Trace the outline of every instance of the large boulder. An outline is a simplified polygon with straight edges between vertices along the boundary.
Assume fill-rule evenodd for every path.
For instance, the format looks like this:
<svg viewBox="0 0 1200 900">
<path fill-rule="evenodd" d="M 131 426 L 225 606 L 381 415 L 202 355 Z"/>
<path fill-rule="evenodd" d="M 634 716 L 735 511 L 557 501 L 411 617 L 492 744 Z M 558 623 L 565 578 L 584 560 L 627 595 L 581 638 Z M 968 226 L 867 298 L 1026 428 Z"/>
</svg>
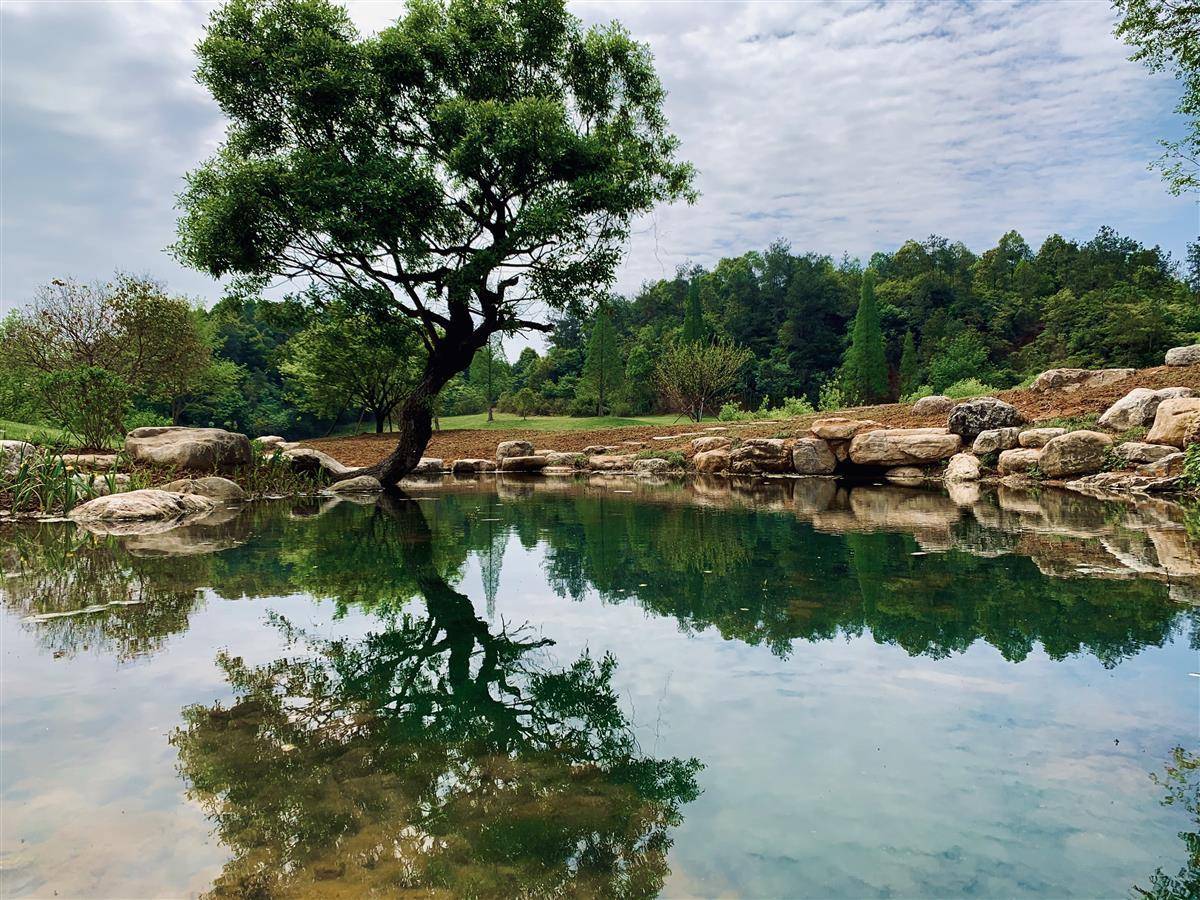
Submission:
<svg viewBox="0 0 1200 900">
<path fill-rule="evenodd" d="M 1021 448 L 1007 450 L 1000 453 L 997 464 L 997 469 L 1001 475 L 1011 475 L 1028 473 L 1039 467 L 1040 458 L 1043 451 L 1041 448 Z"/>
<path fill-rule="evenodd" d="M 958 435 L 965 441 L 973 441 L 982 431 L 1024 425 L 1024 419 L 1015 407 L 1008 403 L 993 397 L 982 397 L 960 403 L 951 410 L 948 419 L 948 429 L 950 433 Z"/>
<path fill-rule="evenodd" d="M 1067 429 L 1060 427 L 1043 427 L 1030 429 L 1020 432 L 1019 437 L 1019 446 L 1027 448 L 1042 448 L 1053 439 L 1067 433 Z"/>
<path fill-rule="evenodd" d="M 419 476 L 423 476 L 440 475 L 445 469 L 443 458 L 421 457 L 416 466 L 409 474 Z"/>
<path fill-rule="evenodd" d="M 1145 465 L 1159 460 L 1179 452 L 1176 448 L 1165 445 L 1130 441 L 1117 445 L 1114 449 L 1115 455 L 1128 465 Z"/>
<path fill-rule="evenodd" d="M 944 480 L 948 483 L 957 483 L 977 481 L 980 477 L 980 464 L 978 458 L 973 453 L 958 453 L 950 459 L 943 476 Z"/>
<path fill-rule="evenodd" d="M 981 432 L 976 436 L 972 445 L 972 452 L 980 455 L 1012 449 L 1019 446 L 1020 428 L 1013 427 L 990 429 Z"/>
<path fill-rule="evenodd" d="M 784 440 L 776 438 L 752 438 L 746 440 L 729 454 L 731 470 L 736 474 L 782 473 L 793 471 L 792 459 Z"/>
<path fill-rule="evenodd" d="M 870 420 L 859 420 L 842 417 L 830 417 L 817 420 L 809 427 L 813 435 L 827 441 L 849 441 L 861 432 L 876 430 L 882 428 L 880 423 Z"/>
<path fill-rule="evenodd" d="M 696 454 L 692 459 L 692 463 L 697 473 L 716 473 L 728 471 L 730 463 L 730 451 L 722 449 L 704 451 Z"/>
<path fill-rule="evenodd" d="M 115 469 L 118 464 L 117 454 L 103 454 L 82 453 L 78 454 L 62 454 L 62 463 L 76 471 L 85 472 L 106 472 Z"/>
<path fill-rule="evenodd" d="M 1049 478 L 1061 478 L 1066 476 L 1092 474 L 1104 468 L 1107 452 L 1112 448 L 1112 440 L 1109 435 L 1094 431 L 1082 430 L 1067 433 L 1050 439 L 1041 450 L 1039 468 Z"/>
<path fill-rule="evenodd" d="M 1134 374 L 1135 370 L 1131 368 L 1117 368 L 1097 370 L 1091 370 L 1075 368 L 1059 368 L 1046 371 L 1037 376 L 1029 388 L 1034 392 L 1047 392 L 1052 390 L 1070 392 L 1086 388 L 1099 388 L 1118 382 Z"/>
<path fill-rule="evenodd" d="M 862 465 L 891 467 L 933 463 L 951 457 L 962 450 L 962 441 L 959 436 L 938 428 L 915 428 L 911 429 L 876 430 L 857 435 L 850 444 L 849 457 L 852 462 Z"/>
<path fill-rule="evenodd" d="M 125 448 L 134 462 L 201 472 L 227 473 L 249 464 L 252 458 L 252 447 L 246 435 L 217 428 L 192 428 L 168 426 L 136 428 L 128 434 L 125 441 Z"/>
<path fill-rule="evenodd" d="M 361 475 L 333 483 L 328 489 L 331 493 L 340 494 L 358 494 L 377 493 L 383 491 L 383 485 L 376 477 L 369 475 Z"/>
<path fill-rule="evenodd" d="M 633 470 L 635 474 L 642 475 L 661 475 L 669 473 L 674 467 L 669 460 L 655 457 L 638 459 L 633 462 Z"/>
<path fill-rule="evenodd" d="M 499 470 L 503 472 L 539 472 L 546 467 L 548 463 L 545 456 L 530 454 L 519 456 L 504 456 L 499 459 Z"/>
<path fill-rule="evenodd" d="M 1187 366 L 1200 364 L 1200 344 L 1172 348 L 1168 350 L 1165 356 L 1165 364 L 1168 366 Z"/>
<path fill-rule="evenodd" d="M 74 508 L 69 517 L 79 522 L 126 522 L 148 520 L 175 520 L 211 512 L 215 507 L 214 500 L 195 494 L 189 494 L 153 489 L 145 489 L 112 494 L 89 501 Z"/>
<path fill-rule="evenodd" d="M 1186 457 L 1184 453 L 1176 451 L 1166 456 L 1140 466 L 1137 470 L 1139 474 L 1154 477 L 1174 478 L 1182 474 Z"/>
<path fill-rule="evenodd" d="M 914 403 L 912 411 L 915 415 L 944 415 L 949 413 L 955 405 L 956 401 L 945 395 L 933 395 L 919 399 Z"/>
<path fill-rule="evenodd" d="M 699 453 L 722 449 L 728 449 L 732 447 L 732 438 L 725 436 L 707 436 L 694 439 L 691 443 L 692 449 L 694 453 Z"/>
<path fill-rule="evenodd" d="M 218 476 L 206 476 L 197 478 L 176 480 L 163 485 L 161 489 L 165 491 L 186 494 L 192 494 L 223 502 L 235 502 L 245 500 L 246 494 L 240 485 L 226 478 Z"/>
<path fill-rule="evenodd" d="M 802 475 L 825 475 L 832 474 L 836 468 L 837 461 L 833 451 L 827 442 L 819 438 L 801 438 L 795 442 L 792 451 L 792 459 L 794 471 Z"/>
<path fill-rule="evenodd" d="M 500 442 L 497 446 L 496 451 L 496 458 L 499 463 L 509 457 L 526 457 L 535 455 L 535 449 L 533 444 L 527 441 L 518 440 Z"/>
<path fill-rule="evenodd" d="M 587 462 L 587 468 L 596 471 L 626 471 L 631 470 L 634 457 L 628 454 L 597 454 L 589 458 Z"/>
<path fill-rule="evenodd" d="M 548 466 L 561 467 L 578 468 L 582 462 L 582 458 L 580 454 L 572 452 L 554 451 L 541 451 L 538 455 L 545 456 Z"/>
<path fill-rule="evenodd" d="M 15 475 L 20 468 L 22 462 L 26 460 L 32 461 L 39 455 L 39 450 L 33 443 L 17 440 L 0 440 L 0 474 L 9 475 Z"/>
<path fill-rule="evenodd" d="M 1107 409 L 1099 420 L 1099 426 L 1115 432 L 1122 432 L 1130 429 L 1150 426 L 1153 422 L 1159 406 L 1164 400 L 1193 397 L 1195 392 L 1185 387 L 1171 387 L 1157 390 L 1142 388 L 1133 389 Z"/>
<path fill-rule="evenodd" d="M 1185 437 L 1192 422 L 1200 413 L 1200 398 L 1178 398 L 1161 401 L 1155 415 L 1154 423 L 1146 437 L 1146 442 L 1173 446 L 1182 449 L 1185 445 Z"/>
<path fill-rule="evenodd" d="M 289 462 L 293 470 L 301 474 L 316 475 L 322 472 L 335 477 L 339 477 L 350 472 L 352 468 L 343 464 L 328 454 L 312 448 L 298 447 L 283 451 L 282 457 Z"/>
</svg>

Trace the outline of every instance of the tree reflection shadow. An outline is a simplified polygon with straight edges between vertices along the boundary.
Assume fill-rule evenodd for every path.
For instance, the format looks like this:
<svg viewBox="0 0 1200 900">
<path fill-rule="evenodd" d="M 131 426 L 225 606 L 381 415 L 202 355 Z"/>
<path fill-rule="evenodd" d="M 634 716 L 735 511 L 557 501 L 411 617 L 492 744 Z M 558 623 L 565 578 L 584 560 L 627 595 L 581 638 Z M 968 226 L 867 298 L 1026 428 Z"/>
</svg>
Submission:
<svg viewBox="0 0 1200 900">
<path fill-rule="evenodd" d="M 316 638 L 277 618 L 298 654 L 255 668 L 228 654 L 218 660 L 237 696 L 232 705 L 192 706 L 172 738 L 180 753 L 180 771 L 215 823 L 219 835 L 237 854 L 214 884 L 212 896 L 360 896 L 373 892 L 436 891 L 477 896 L 654 896 L 664 883 L 671 828 L 680 821 L 680 808 L 697 796 L 698 760 L 654 759 L 641 753 L 611 682 L 616 661 L 584 654 L 565 669 L 552 666 L 545 651 L 552 642 L 525 630 L 494 629 L 477 616 L 468 597 L 452 588 L 437 566 L 430 529 L 418 504 L 404 496 L 384 498 L 357 539 L 404 572 L 424 602 L 425 613 L 398 612 L 385 627 L 360 640 Z"/>
</svg>

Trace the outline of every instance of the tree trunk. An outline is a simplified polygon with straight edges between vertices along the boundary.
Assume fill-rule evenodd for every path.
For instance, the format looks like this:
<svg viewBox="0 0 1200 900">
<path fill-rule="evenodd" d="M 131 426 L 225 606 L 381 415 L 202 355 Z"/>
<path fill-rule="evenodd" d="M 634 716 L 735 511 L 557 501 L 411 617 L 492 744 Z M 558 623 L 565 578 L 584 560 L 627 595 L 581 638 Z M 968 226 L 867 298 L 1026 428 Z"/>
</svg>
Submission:
<svg viewBox="0 0 1200 900">
<path fill-rule="evenodd" d="M 488 406 L 487 421 L 490 422 L 494 421 L 493 409 L 494 409 L 493 405 L 489 402 Z"/>
</svg>

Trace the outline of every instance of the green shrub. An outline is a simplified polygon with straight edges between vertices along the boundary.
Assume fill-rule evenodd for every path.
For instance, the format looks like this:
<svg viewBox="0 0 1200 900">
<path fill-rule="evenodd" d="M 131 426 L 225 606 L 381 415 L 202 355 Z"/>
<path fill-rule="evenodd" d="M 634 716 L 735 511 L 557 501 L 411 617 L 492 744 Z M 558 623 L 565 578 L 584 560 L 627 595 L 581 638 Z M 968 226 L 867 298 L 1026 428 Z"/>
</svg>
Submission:
<svg viewBox="0 0 1200 900">
<path fill-rule="evenodd" d="M 847 407 L 849 403 L 841 386 L 836 380 L 831 379 L 823 384 L 819 390 L 817 408 L 822 411 L 836 411 Z"/>
<path fill-rule="evenodd" d="M 752 414 L 742 410 L 738 405 L 732 402 L 727 402 L 722 405 L 718 414 L 718 421 L 729 422 L 745 421 L 752 418 Z"/>
<path fill-rule="evenodd" d="M 1200 443 L 1193 443 L 1186 448 L 1181 479 L 1181 484 L 1185 487 L 1193 490 L 1200 489 Z"/>
<path fill-rule="evenodd" d="M 138 410 L 126 416 L 124 422 L 126 430 L 131 430 L 141 427 L 156 427 L 169 426 L 173 424 L 170 418 L 148 410 Z"/>
<path fill-rule="evenodd" d="M 963 399 L 997 393 L 998 389 L 982 382 L 975 378 L 965 378 L 950 385 L 944 389 L 943 394 L 953 399 Z"/>
<path fill-rule="evenodd" d="M 816 410 L 806 397 L 785 397 L 781 405 L 778 410 L 787 418 L 796 418 L 807 415 L 813 414 Z"/>
<path fill-rule="evenodd" d="M 87 448 L 107 448 L 115 439 L 124 436 L 124 422 L 132 392 L 130 386 L 120 377 L 102 368 L 94 366 L 81 366 L 75 368 L 44 373 L 39 379 L 39 387 L 45 407 L 51 420 L 76 438 Z"/>
<path fill-rule="evenodd" d="M 934 391 L 931 385 L 926 384 L 919 387 L 901 398 L 901 402 L 908 403 L 913 403 L 925 397 L 934 396 Z"/>
</svg>

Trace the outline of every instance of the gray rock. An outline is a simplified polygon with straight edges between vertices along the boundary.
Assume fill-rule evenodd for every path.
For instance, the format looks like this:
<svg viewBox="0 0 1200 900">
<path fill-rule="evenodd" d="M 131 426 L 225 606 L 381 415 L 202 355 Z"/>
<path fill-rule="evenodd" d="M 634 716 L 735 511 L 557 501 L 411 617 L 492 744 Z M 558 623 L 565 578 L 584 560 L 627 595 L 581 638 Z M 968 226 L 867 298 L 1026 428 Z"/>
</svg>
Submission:
<svg viewBox="0 0 1200 900">
<path fill-rule="evenodd" d="M 617 448 L 611 446 L 601 445 L 590 445 L 582 449 L 581 453 L 586 456 L 612 454 Z"/>
<path fill-rule="evenodd" d="M 1045 427 L 1026 430 L 1019 433 L 1019 443 L 1022 448 L 1042 448 L 1052 439 L 1067 433 L 1066 428 L 1056 427 Z"/>
<path fill-rule="evenodd" d="M 369 475 L 362 475 L 336 482 L 329 486 L 328 491 L 337 494 L 357 494 L 381 492 L 383 488 L 382 483 L 376 477 Z"/>
<path fill-rule="evenodd" d="M 136 428 L 128 434 L 125 441 L 125 448 L 133 461 L 146 464 L 203 472 L 229 472 L 252 462 L 252 447 L 246 435 L 215 428 L 192 428 L 168 426 Z"/>
<path fill-rule="evenodd" d="M 176 480 L 162 486 L 161 490 L 185 494 L 192 494 L 223 502 L 245 501 L 246 495 L 240 485 L 228 479 L 218 476 L 206 476 L 200 478 Z"/>
<path fill-rule="evenodd" d="M 979 433 L 975 438 L 972 447 L 974 453 L 980 455 L 1012 449 L 1019 445 L 1020 429 L 1016 426 L 996 429 L 989 429 Z"/>
<path fill-rule="evenodd" d="M 96 497 L 119 493 L 128 491 L 131 481 L 130 477 L 126 474 L 116 473 L 90 473 L 85 472 L 74 474 L 73 479 L 81 491 L 89 492 Z"/>
<path fill-rule="evenodd" d="M 1053 390 L 1071 392 L 1085 388 L 1099 388 L 1118 382 L 1134 374 L 1136 370 L 1131 368 L 1118 368 L 1095 370 L 1072 368 L 1060 368 L 1046 371 L 1037 376 L 1029 388 L 1034 392 L 1046 392 Z"/>
<path fill-rule="evenodd" d="M 479 459 L 465 458 L 455 460 L 451 467 L 452 474 L 477 474 L 495 471 L 496 467 L 496 461 L 487 459 Z"/>
<path fill-rule="evenodd" d="M 74 508 L 69 517 L 81 523 L 92 522 L 124 522 L 144 520 L 174 520 L 209 513 L 215 508 L 215 502 L 207 497 L 152 489 L 140 490 L 113 494 L 95 499 Z"/>
<path fill-rule="evenodd" d="M 1039 466 L 1042 472 L 1050 478 L 1061 478 L 1066 476 L 1091 474 L 1100 471 L 1104 466 L 1107 452 L 1112 446 L 1112 439 L 1107 435 L 1096 431 L 1081 430 L 1067 433 L 1053 438 L 1042 448 Z"/>
<path fill-rule="evenodd" d="M 1191 389 L 1183 387 L 1170 387 L 1158 390 L 1143 388 L 1133 389 L 1107 409 L 1099 420 L 1099 425 L 1107 430 L 1122 432 L 1134 428 L 1151 426 L 1159 406 L 1164 400 L 1194 397 L 1194 393 Z"/>
<path fill-rule="evenodd" d="M 97 472 L 105 472 L 113 469 L 117 466 L 118 454 L 63 454 L 62 460 L 65 465 L 73 467 L 76 471 Z"/>
<path fill-rule="evenodd" d="M 952 433 L 961 436 L 964 442 L 973 441 L 982 431 L 1024 425 L 1024 419 L 1013 405 L 989 396 L 961 402 L 950 412 L 948 420 L 948 430 Z"/>
<path fill-rule="evenodd" d="M 728 449 L 732 447 L 732 438 L 725 436 L 707 436 L 694 439 L 691 443 L 692 449 L 694 453 L 698 453 L 707 452 L 713 450 Z"/>
<path fill-rule="evenodd" d="M 961 451 L 963 442 L 958 436 L 937 428 L 877 430 L 857 435 L 850 444 L 849 457 L 852 462 L 862 465 L 895 467 L 916 464 L 934 463 L 950 457 Z"/>
<path fill-rule="evenodd" d="M 321 451 L 305 447 L 299 447 L 283 451 L 282 457 L 289 461 L 294 471 L 304 474 L 315 475 L 321 472 L 337 477 L 353 471 L 350 467 L 344 465 L 329 455 Z"/>
<path fill-rule="evenodd" d="M 613 455 L 609 454 L 599 454 L 588 458 L 587 468 L 594 471 L 625 471 L 632 470 L 633 456 L 622 454 Z"/>
<path fill-rule="evenodd" d="M 997 465 L 998 471 L 1002 475 L 1025 474 L 1039 467 L 1040 458 L 1043 451 L 1039 448 L 1009 449 L 1000 453 Z"/>
<path fill-rule="evenodd" d="M 633 462 L 633 471 L 639 475 L 661 475 L 669 472 L 674 468 L 668 460 L 659 458 L 647 458 L 643 459 L 638 459 Z"/>
<path fill-rule="evenodd" d="M 692 465 L 698 473 L 716 473 L 728 471 L 731 454 L 728 450 L 708 450 L 696 454 L 692 459 Z"/>
<path fill-rule="evenodd" d="M 946 415 L 956 406 L 956 401 L 949 397 L 942 395 L 933 395 L 916 400 L 911 411 L 917 415 Z"/>
<path fill-rule="evenodd" d="M 31 443 L 18 440 L 0 440 L 0 473 L 7 475 L 16 475 L 23 461 L 27 459 L 32 462 L 39 454 L 38 448 Z"/>
<path fill-rule="evenodd" d="M 409 474 L 418 476 L 429 475 L 436 475 L 441 474 L 444 470 L 444 461 L 440 458 L 422 457 L 415 468 Z"/>
<path fill-rule="evenodd" d="M 1117 445 L 1114 449 L 1114 453 L 1128 465 L 1145 465 L 1179 453 L 1176 448 L 1170 446 L 1131 441 Z"/>
<path fill-rule="evenodd" d="M 571 452 L 553 451 L 542 451 L 537 454 L 546 457 L 548 466 L 573 468 L 579 467 L 581 460 L 581 454 Z"/>
<path fill-rule="evenodd" d="M 881 424 L 872 420 L 859 420 L 842 417 L 829 417 L 817 420 L 811 425 L 810 429 L 814 436 L 829 441 L 848 441 L 862 432 L 877 430 L 883 428 Z"/>
<path fill-rule="evenodd" d="M 1138 467 L 1138 474 L 1156 477 L 1177 477 L 1183 473 L 1183 464 L 1186 458 L 1183 452 L 1176 451 L 1158 459 Z"/>
<path fill-rule="evenodd" d="M 255 439 L 259 444 L 266 448 L 285 443 L 285 439 L 281 436 L 275 435 L 268 435 L 266 436 L 261 436 Z"/>
<path fill-rule="evenodd" d="M 824 475 L 831 474 L 836 470 L 837 460 L 833 451 L 827 442 L 819 438 L 801 438 L 796 441 L 792 450 L 792 459 L 794 471 L 802 475 Z"/>
<path fill-rule="evenodd" d="M 510 457 L 529 457 L 535 455 L 535 448 L 531 442 L 520 440 L 500 442 L 497 446 L 496 453 L 496 458 L 498 462 Z"/>
<path fill-rule="evenodd" d="M 1192 422 L 1200 413 L 1200 398 L 1178 398 L 1163 400 L 1157 409 L 1153 425 L 1146 437 L 1146 442 L 1169 445 L 1182 449 L 1185 445 L 1185 437 Z"/>
<path fill-rule="evenodd" d="M 531 454 L 522 456 L 504 456 L 499 459 L 499 470 L 505 472 L 538 472 L 545 468 L 547 464 L 546 457 L 538 455 Z"/>
<path fill-rule="evenodd" d="M 950 459 L 943 476 L 944 480 L 948 483 L 976 482 L 980 477 L 980 464 L 978 458 L 973 453 L 958 453 Z"/>
<path fill-rule="evenodd" d="M 746 440 L 730 453 L 730 465 L 733 472 L 737 474 L 781 473 L 793 471 L 791 455 L 783 439 L 769 438 L 752 438 Z"/>
<path fill-rule="evenodd" d="M 1200 344 L 1172 348 L 1168 350 L 1165 356 L 1165 364 L 1168 366 L 1187 366 L 1200 364 Z"/>
</svg>

